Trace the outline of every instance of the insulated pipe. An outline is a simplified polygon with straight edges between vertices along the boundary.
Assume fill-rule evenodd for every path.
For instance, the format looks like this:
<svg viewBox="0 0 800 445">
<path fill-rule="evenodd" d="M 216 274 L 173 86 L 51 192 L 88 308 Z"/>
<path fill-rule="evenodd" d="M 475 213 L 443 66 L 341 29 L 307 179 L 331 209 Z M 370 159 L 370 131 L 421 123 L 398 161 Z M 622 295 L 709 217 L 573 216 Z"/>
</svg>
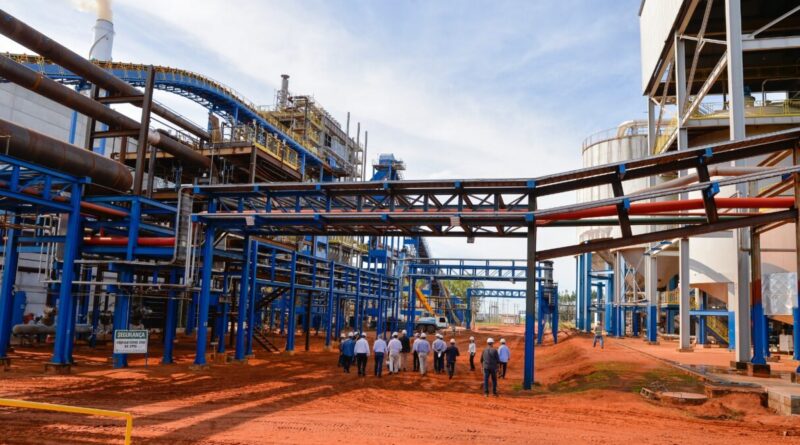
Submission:
<svg viewBox="0 0 800 445">
<path fill-rule="evenodd" d="M 708 167 L 709 177 L 720 176 L 741 176 L 747 174 L 760 173 L 771 169 L 773 167 L 741 167 L 715 166 Z M 662 183 L 631 194 L 631 196 L 642 193 L 667 189 L 690 184 L 698 181 L 698 175 L 695 173 L 668 181 Z"/>
<path fill-rule="evenodd" d="M 124 96 L 141 96 L 141 91 L 98 66 L 94 64 L 4 11 L 0 9 L 0 33 L 79 76 L 104 89 L 118 92 Z M 176 125 L 205 140 L 211 140 L 209 133 L 186 119 L 161 105 L 153 103 L 152 108 L 153 112 Z"/>
<path fill-rule="evenodd" d="M 44 135 L 17 125 L 5 120 L 0 119 L 0 136 L 9 136 L 7 145 L 0 143 L 0 150 L 5 154 L 27 161 L 36 163 L 55 170 L 59 170 L 80 177 L 89 177 L 96 183 L 116 190 L 127 191 L 132 183 L 132 177 L 130 172 L 125 166 L 118 162 L 95 153 Z"/>
<path fill-rule="evenodd" d="M 0 75 L 10 81 L 31 91 L 108 125 L 113 128 L 119 128 L 124 130 L 139 131 L 141 124 L 128 117 L 41 74 L 29 69 L 7 57 L 0 55 Z M 148 137 L 148 142 L 180 159 L 192 164 L 206 168 L 210 167 L 210 160 L 195 150 L 161 132 L 151 132 Z"/>
<path fill-rule="evenodd" d="M 102 246 L 126 246 L 129 241 L 129 237 L 117 236 L 112 237 L 106 236 L 97 236 L 93 237 L 83 237 L 83 245 Z M 171 247 L 175 244 L 175 237 L 138 237 L 137 242 L 139 246 L 156 247 Z"/>
<path fill-rule="evenodd" d="M 703 199 L 686 199 L 688 200 L 635 203 L 631 204 L 628 213 L 632 215 L 646 215 L 660 212 L 704 209 Z M 715 198 L 715 202 L 718 208 L 791 208 L 794 204 L 794 197 L 778 197 L 776 198 Z M 542 216 L 541 220 L 552 221 L 578 219 L 609 216 L 617 215 L 617 207 L 612 205 L 589 209 Z"/>
</svg>

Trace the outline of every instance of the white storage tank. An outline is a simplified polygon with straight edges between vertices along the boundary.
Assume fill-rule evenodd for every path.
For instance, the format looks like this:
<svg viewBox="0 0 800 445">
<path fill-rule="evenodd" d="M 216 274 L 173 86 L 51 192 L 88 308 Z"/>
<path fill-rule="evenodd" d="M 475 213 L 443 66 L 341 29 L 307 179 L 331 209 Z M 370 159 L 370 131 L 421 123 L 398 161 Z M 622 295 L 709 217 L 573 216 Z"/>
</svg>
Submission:
<svg viewBox="0 0 800 445">
<path fill-rule="evenodd" d="M 582 161 L 583 167 L 591 167 L 626 160 L 636 159 L 648 156 L 647 129 L 647 121 L 625 121 L 617 127 L 599 132 L 587 137 L 582 145 Z M 620 236 L 620 228 L 613 226 L 588 226 L 578 228 L 578 237 L 581 242 L 598 239 Z M 604 185 L 578 191 L 578 203 L 595 201 L 613 197 L 613 192 L 610 185 Z M 623 190 L 627 194 L 644 189 L 648 186 L 648 178 L 623 181 Z M 634 233 L 642 233 L 646 230 L 646 226 L 633 227 Z"/>
</svg>

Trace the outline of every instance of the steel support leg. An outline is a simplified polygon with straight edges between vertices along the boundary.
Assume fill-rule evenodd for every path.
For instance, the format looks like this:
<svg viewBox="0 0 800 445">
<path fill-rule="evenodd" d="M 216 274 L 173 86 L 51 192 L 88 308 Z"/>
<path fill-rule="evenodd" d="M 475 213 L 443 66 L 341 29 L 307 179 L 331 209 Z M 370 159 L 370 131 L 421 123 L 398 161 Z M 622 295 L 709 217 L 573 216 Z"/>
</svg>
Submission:
<svg viewBox="0 0 800 445">
<path fill-rule="evenodd" d="M 766 351 L 767 347 L 766 328 L 766 319 L 763 308 L 761 288 L 761 270 L 760 247 L 760 235 L 753 230 L 751 233 L 751 252 L 750 256 L 751 262 L 751 312 L 752 326 L 753 354 L 751 362 L 758 365 L 762 365 L 766 364 Z"/>
<path fill-rule="evenodd" d="M 243 361 L 246 355 L 245 344 L 245 320 L 248 314 L 249 286 L 250 275 L 251 247 L 249 236 L 245 236 L 244 243 L 243 261 L 239 286 L 237 312 L 237 324 L 236 331 L 235 354 L 234 359 L 238 361 Z"/>
<path fill-rule="evenodd" d="M 536 307 L 536 242 L 536 227 L 534 223 L 528 224 L 527 245 L 527 260 L 526 265 L 527 269 L 526 292 L 525 334 L 524 343 L 524 363 L 523 386 L 523 390 L 531 390 L 534 382 L 534 364 L 535 342 L 534 335 Z M 535 210 L 535 204 L 531 203 L 533 208 L 529 204 L 529 210 Z M 531 200 L 535 198 L 530 197 Z"/>
<path fill-rule="evenodd" d="M 658 307 L 659 303 L 658 299 L 657 282 L 658 271 L 657 266 L 657 257 L 648 254 L 645 258 L 646 283 L 645 283 L 648 303 L 647 322 L 647 342 L 654 343 L 658 341 L 658 320 L 659 316 Z"/>
<path fill-rule="evenodd" d="M 14 228 L 19 222 L 18 217 L 13 213 L 10 218 L 12 226 L 5 231 L 4 258 L 2 276 L 2 283 L 0 283 L 0 360 L 6 361 L 10 339 L 13 327 L 12 324 L 12 315 L 14 311 L 14 287 L 16 280 L 16 275 L 19 255 L 17 251 L 18 241 L 18 229 Z"/>
<path fill-rule="evenodd" d="M 288 320 L 286 351 L 289 352 L 293 352 L 295 345 L 296 323 L 296 262 L 297 254 L 294 250 L 292 254 L 290 274 L 290 280 Z"/>
<path fill-rule="evenodd" d="M 551 312 L 551 326 L 554 344 L 558 343 L 559 318 L 560 314 L 559 305 L 559 294 L 558 287 L 555 287 L 552 294 L 553 302 L 553 308 Z"/>
<path fill-rule="evenodd" d="M 211 295 L 214 241 L 216 233 L 216 229 L 212 226 L 206 226 L 203 248 L 203 261 L 201 275 L 201 288 L 198 303 L 197 335 L 196 344 L 196 351 L 194 365 L 198 366 L 202 366 L 206 365 L 206 346 L 207 344 L 209 307 Z"/>
<path fill-rule="evenodd" d="M 690 262 L 689 251 L 689 240 L 683 237 L 679 242 L 679 283 L 680 289 L 679 312 L 679 349 L 683 350 L 687 350 L 691 348 L 690 337 L 690 286 L 690 271 L 689 266 Z"/>
<path fill-rule="evenodd" d="M 334 312 L 336 307 L 335 302 L 335 261 L 330 261 L 328 265 L 329 267 L 328 294 L 326 319 L 325 342 L 325 348 L 330 349 L 332 341 L 332 336 L 334 316 Z"/>
<path fill-rule="evenodd" d="M 168 293 L 168 298 L 166 308 L 164 338 L 164 349 L 161 364 L 170 364 L 174 363 L 173 354 L 178 318 L 178 301 L 176 298 L 176 291 L 170 290 Z M 173 269 L 170 273 L 169 283 L 173 284 L 178 284 L 178 276 L 177 271 Z"/>
<path fill-rule="evenodd" d="M 61 279 L 60 283 L 55 345 L 52 359 L 52 363 L 56 365 L 71 365 L 70 346 L 74 336 L 74 325 L 70 325 L 75 303 L 72 293 L 72 285 L 76 259 L 82 239 L 80 231 L 81 225 L 80 208 L 82 192 L 82 186 L 76 184 L 72 186 L 70 202 L 71 210 L 67 226 L 63 258 Z"/>
</svg>

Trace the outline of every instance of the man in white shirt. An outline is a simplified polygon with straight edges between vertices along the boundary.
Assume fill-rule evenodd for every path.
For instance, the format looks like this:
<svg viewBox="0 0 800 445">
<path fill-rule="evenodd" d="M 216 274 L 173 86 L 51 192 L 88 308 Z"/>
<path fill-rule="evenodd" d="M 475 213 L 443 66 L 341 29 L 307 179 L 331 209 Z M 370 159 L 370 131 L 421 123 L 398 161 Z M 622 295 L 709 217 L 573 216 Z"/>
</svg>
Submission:
<svg viewBox="0 0 800 445">
<path fill-rule="evenodd" d="M 382 376 L 383 362 L 384 357 L 387 349 L 387 343 L 381 337 L 376 335 L 376 339 L 373 345 L 373 351 L 375 354 L 374 362 L 375 361 L 374 371 L 374 375 L 379 378 Z"/>
<path fill-rule="evenodd" d="M 440 334 L 436 334 L 436 340 L 433 342 L 432 347 L 434 354 L 434 369 L 435 373 L 444 373 L 444 351 L 446 350 L 447 346 L 443 339 L 443 336 Z"/>
<path fill-rule="evenodd" d="M 401 360 L 402 342 L 398 338 L 398 333 L 394 332 L 391 339 L 388 344 L 389 358 L 389 370 L 390 374 L 396 373 L 400 372 L 401 368 Z"/>
<path fill-rule="evenodd" d="M 419 371 L 422 376 L 426 375 L 426 362 L 427 356 L 431 349 L 430 345 L 426 339 L 426 334 L 423 332 L 413 346 L 413 351 L 417 354 L 419 362 Z"/>
<path fill-rule="evenodd" d="M 364 377 L 366 376 L 366 372 L 367 358 L 369 356 L 370 350 L 369 344 L 366 338 L 366 334 L 362 332 L 360 340 L 356 341 L 354 353 L 355 352 L 358 374 L 358 375 Z"/>
<path fill-rule="evenodd" d="M 469 344 L 468 349 L 469 354 L 470 370 L 475 372 L 474 358 L 476 354 L 476 345 L 474 336 L 471 336 L 469 340 Z"/>
</svg>

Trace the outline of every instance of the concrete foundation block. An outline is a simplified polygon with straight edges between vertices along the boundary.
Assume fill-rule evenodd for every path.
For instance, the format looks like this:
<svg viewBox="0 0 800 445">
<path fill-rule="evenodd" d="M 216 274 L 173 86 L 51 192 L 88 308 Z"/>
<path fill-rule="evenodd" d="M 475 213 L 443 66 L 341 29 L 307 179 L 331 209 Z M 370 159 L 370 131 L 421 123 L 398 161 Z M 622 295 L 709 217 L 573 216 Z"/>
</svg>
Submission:
<svg viewBox="0 0 800 445">
<path fill-rule="evenodd" d="M 782 415 L 796 415 L 800 414 L 800 395 L 791 394 L 783 391 L 771 389 L 767 391 L 768 401 L 768 407 L 773 410 Z"/>
<path fill-rule="evenodd" d="M 771 377 L 771 370 L 770 365 L 764 364 L 759 364 L 747 363 L 747 375 L 755 377 Z"/>
</svg>

